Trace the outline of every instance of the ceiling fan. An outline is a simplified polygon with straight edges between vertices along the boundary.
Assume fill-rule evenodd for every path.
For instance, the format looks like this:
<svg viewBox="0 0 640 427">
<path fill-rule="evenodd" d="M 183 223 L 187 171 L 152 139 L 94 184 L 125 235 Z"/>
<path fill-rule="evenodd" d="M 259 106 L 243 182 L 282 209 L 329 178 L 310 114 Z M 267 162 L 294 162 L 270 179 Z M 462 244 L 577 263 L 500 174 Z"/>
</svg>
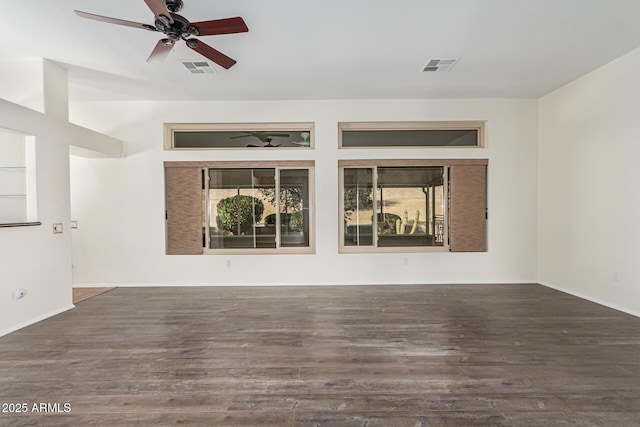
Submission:
<svg viewBox="0 0 640 427">
<path fill-rule="evenodd" d="M 247 144 L 247 147 L 269 147 L 273 148 L 278 147 L 282 144 L 272 144 L 273 137 L 289 137 L 289 134 L 281 133 L 270 133 L 262 131 L 256 131 L 254 132 L 247 132 L 246 131 L 247 135 L 242 135 L 230 137 L 230 139 L 234 139 L 251 137 L 255 137 L 265 144 L 261 146 L 251 144 Z"/>
<path fill-rule="evenodd" d="M 230 68 L 236 64 L 235 60 L 194 37 L 195 36 L 206 36 L 247 32 L 248 28 L 241 17 L 237 17 L 197 22 L 190 22 L 182 16 L 177 14 L 183 7 L 183 0 L 144 0 L 155 16 L 154 25 L 140 23 L 102 16 L 76 10 L 75 13 L 81 17 L 98 21 L 163 33 L 166 37 L 159 41 L 148 58 L 147 62 L 154 60 L 162 61 L 168 56 L 177 41 L 184 40 L 188 47 L 226 69 Z"/>
</svg>

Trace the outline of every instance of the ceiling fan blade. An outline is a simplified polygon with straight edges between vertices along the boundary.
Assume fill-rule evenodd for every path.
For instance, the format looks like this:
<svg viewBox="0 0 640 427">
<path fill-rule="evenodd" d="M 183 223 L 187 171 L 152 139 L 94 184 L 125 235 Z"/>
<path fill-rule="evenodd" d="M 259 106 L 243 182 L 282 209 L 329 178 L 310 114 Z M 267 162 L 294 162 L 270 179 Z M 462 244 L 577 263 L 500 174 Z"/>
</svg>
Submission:
<svg viewBox="0 0 640 427">
<path fill-rule="evenodd" d="M 201 41 L 192 38 L 188 40 L 186 44 L 190 48 L 224 68 L 228 69 L 235 65 L 237 61 L 227 56 L 221 52 L 206 44 Z"/>
<path fill-rule="evenodd" d="M 247 144 L 249 145 L 246 145 L 246 147 L 257 148 L 263 147 L 261 146 L 251 144 Z"/>
<path fill-rule="evenodd" d="M 254 132 L 250 132 L 246 135 L 231 136 L 230 139 L 253 137 L 260 139 L 262 139 L 270 137 L 287 137 L 291 136 L 289 134 L 281 133 L 272 133 L 261 131 L 256 131 Z"/>
<path fill-rule="evenodd" d="M 248 29 L 242 17 L 235 17 L 231 18 L 221 19 L 191 23 L 191 25 L 197 28 L 199 36 L 205 36 L 248 32 Z"/>
<path fill-rule="evenodd" d="M 75 10 L 75 13 L 80 17 L 94 20 L 108 23 L 149 30 L 150 31 L 157 31 L 155 27 L 147 24 L 139 23 L 120 19 L 108 17 L 103 16 Z"/>
<path fill-rule="evenodd" d="M 147 5 L 151 10 L 154 14 L 157 19 L 160 16 L 164 16 L 169 19 L 170 24 L 174 22 L 170 12 L 167 8 L 165 4 L 164 0 L 144 0 Z"/>
<path fill-rule="evenodd" d="M 170 41 L 166 39 L 159 40 L 154 49 L 148 58 L 146 62 L 157 61 L 164 61 L 169 54 L 172 50 L 175 43 Z"/>
</svg>

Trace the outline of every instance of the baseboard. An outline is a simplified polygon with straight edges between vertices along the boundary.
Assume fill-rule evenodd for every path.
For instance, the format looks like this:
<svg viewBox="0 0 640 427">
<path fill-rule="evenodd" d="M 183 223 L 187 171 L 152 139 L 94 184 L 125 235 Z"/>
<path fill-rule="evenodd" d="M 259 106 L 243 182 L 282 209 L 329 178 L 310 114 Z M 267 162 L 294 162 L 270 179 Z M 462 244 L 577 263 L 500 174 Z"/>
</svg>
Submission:
<svg viewBox="0 0 640 427">
<path fill-rule="evenodd" d="M 49 318 L 75 308 L 75 305 L 71 304 L 72 305 L 66 306 L 61 308 L 29 320 L 10 327 L 0 331 L 0 337 L 4 336 L 11 333 Z"/>
<path fill-rule="evenodd" d="M 546 287 L 568 294 L 600 305 L 637 317 L 640 317 L 640 312 L 636 311 L 623 307 L 595 298 L 555 285 L 545 282 L 538 281 L 539 284 Z"/>
<path fill-rule="evenodd" d="M 375 283 L 348 282 L 336 283 L 311 283 L 307 282 L 285 283 L 280 282 L 266 283 L 167 283 L 112 283 L 74 284 L 72 288 L 92 288 L 111 287 L 115 288 L 142 287 L 231 287 L 235 286 L 240 287 L 266 287 L 319 286 L 384 286 L 403 285 L 407 286 L 414 285 L 489 285 L 493 284 L 502 285 L 524 285 L 539 284 L 534 280 L 511 280 L 509 281 L 472 281 L 466 282 L 462 281 L 450 282 L 425 282 L 381 283 L 383 282 Z"/>
</svg>

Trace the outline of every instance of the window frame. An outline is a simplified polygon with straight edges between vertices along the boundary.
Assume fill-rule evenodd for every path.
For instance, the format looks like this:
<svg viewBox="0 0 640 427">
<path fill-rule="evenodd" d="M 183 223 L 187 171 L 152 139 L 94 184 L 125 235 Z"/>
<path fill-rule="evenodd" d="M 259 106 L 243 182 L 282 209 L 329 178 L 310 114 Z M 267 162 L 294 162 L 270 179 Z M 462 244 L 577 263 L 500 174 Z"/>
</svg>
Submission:
<svg viewBox="0 0 640 427">
<path fill-rule="evenodd" d="M 338 169 L 339 175 L 339 253 L 411 253 L 434 252 L 449 252 L 450 248 L 448 240 L 448 182 L 447 178 L 449 165 L 439 164 L 429 161 L 422 162 L 415 160 L 340 160 Z M 444 217 L 443 242 L 443 246 L 379 246 L 377 227 L 378 197 L 373 197 L 372 209 L 373 213 L 372 218 L 372 246 L 349 246 L 345 245 L 344 196 L 344 170 L 352 168 L 373 168 L 372 185 L 375 194 L 378 184 L 377 169 L 389 167 L 407 168 L 424 167 L 443 167 L 443 209 Z"/>
<path fill-rule="evenodd" d="M 477 121 L 397 121 L 375 122 L 338 122 L 338 148 L 348 150 L 377 149 L 471 149 L 485 148 L 486 136 L 486 121 L 479 120 Z M 478 140 L 476 146 L 456 146 L 434 145 L 414 146 L 400 145 L 378 146 L 343 146 L 343 131 L 396 131 L 400 132 L 405 131 L 428 131 L 431 130 L 477 130 Z"/>
<path fill-rule="evenodd" d="M 258 150 L 264 147 L 175 147 L 174 140 L 174 136 L 176 132 L 256 132 L 283 132 L 288 131 L 305 132 L 309 132 L 309 146 L 287 147 L 269 147 L 268 151 L 279 150 L 294 150 L 298 151 L 311 150 L 315 150 L 315 123 L 311 122 L 271 122 L 267 123 L 164 123 L 164 149 L 167 151 L 199 151 L 242 150 Z"/>
<path fill-rule="evenodd" d="M 169 169 L 190 169 L 194 174 L 196 169 L 201 176 L 199 189 L 201 202 L 200 206 L 201 212 L 199 216 L 200 222 L 197 227 L 202 230 L 199 234 L 201 242 L 198 252 L 178 251 L 171 251 L 167 242 L 167 255 L 223 255 L 280 254 L 316 254 L 316 230 L 315 219 L 316 215 L 315 192 L 315 161 L 311 160 L 289 161 L 172 161 L 164 162 L 165 171 Z M 209 224 L 210 212 L 209 185 L 207 177 L 209 169 L 272 169 L 277 171 L 289 169 L 304 169 L 308 170 L 309 212 L 309 245 L 304 247 L 249 248 L 226 248 L 214 249 L 210 248 Z M 172 235 L 167 229 L 167 241 L 179 241 L 188 238 Z M 175 210 L 177 206 L 166 206 L 167 211 Z M 281 215 L 276 211 L 278 222 Z M 174 220 L 168 216 L 167 222 Z M 276 173 L 277 178 L 279 183 L 279 173 Z M 165 200 L 170 199 L 166 195 Z M 190 222 L 188 226 L 193 226 Z"/>
</svg>

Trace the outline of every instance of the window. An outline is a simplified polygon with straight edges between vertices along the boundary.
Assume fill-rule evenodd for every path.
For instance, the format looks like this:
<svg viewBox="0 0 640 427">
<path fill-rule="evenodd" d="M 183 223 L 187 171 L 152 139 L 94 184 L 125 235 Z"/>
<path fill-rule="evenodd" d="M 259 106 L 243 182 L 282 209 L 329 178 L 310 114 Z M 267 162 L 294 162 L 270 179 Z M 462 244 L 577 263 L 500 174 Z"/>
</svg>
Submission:
<svg viewBox="0 0 640 427">
<path fill-rule="evenodd" d="M 343 244 L 344 248 L 354 247 L 361 248 L 373 247 L 384 248 L 427 247 L 445 247 L 445 202 L 444 197 L 446 185 L 445 177 L 446 167 L 440 166 L 393 167 L 376 166 L 363 168 L 347 167 L 343 169 L 343 205 L 344 221 Z"/>
<path fill-rule="evenodd" d="M 35 169 L 35 137 L 5 129 L 0 129 L 0 225 L 4 226 L 27 225 L 38 225 L 37 218 L 37 207 Z"/>
<path fill-rule="evenodd" d="M 196 162 L 169 162 L 165 164 L 167 191 L 167 254 L 230 253 L 310 253 L 314 252 L 313 201 L 313 161 L 291 162 L 216 162 L 208 164 L 200 164 Z"/>
<path fill-rule="evenodd" d="M 339 123 L 339 148 L 395 148 L 456 147 L 483 147 L 485 122 L 476 122 L 349 122 Z"/>
<path fill-rule="evenodd" d="M 341 215 L 340 250 L 345 253 L 354 252 L 375 252 L 458 251 L 486 251 L 486 160 L 343 160 L 339 162 L 341 186 L 340 207 Z"/>
<path fill-rule="evenodd" d="M 186 124 L 166 123 L 165 128 L 165 148 L 170 150 L 248 149 L 314 149 L 314 123 L 249 123 L 235 124 L 231 123 L 205 124 Z"/>
<path fill-rule="evenodd" d="M 308 248 L 310 243 L 309 192 L 309 170 L 293 168 L 209 168 L 208 172 L 209 182 L 206 200 L 207 211 L 205 228 L 210 231 L 206 234 L 208 241 L 207 247 L 211 249 L 270 248 Z"/>
</svg>

